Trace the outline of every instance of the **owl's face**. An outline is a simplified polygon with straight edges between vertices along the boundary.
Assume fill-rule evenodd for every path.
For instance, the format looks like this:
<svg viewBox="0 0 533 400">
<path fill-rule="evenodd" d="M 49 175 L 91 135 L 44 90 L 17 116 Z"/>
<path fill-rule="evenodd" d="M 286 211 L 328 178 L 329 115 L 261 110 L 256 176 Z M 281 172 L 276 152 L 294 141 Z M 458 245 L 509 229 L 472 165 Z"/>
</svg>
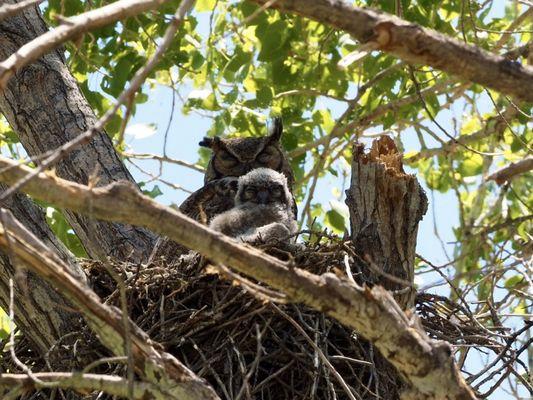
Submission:
<svg viewBox="0 0 533 400">
<path fill-rule="evenodd" d="M 245 138 L 223 139 L 217 137 L 211 138 L 204 138 L 200 145 L 211 149 L 213 153 L 208 165 L 205 177 L 205 183 L 221 178 L 230 176 L 239 177 L 256 168 L 268 168 L 282 173 L 287 177 L 290 186 L 292 185 L 293 179 L 292 171 L 289 163 L 281 147 L 280 140 L 283 128 L 280 119 L 276 119 L 271 133 L 267 136 L 256 138 Z"/>
<path fill-rule="evenodd" d="M 286 177 L 282 174 L 267 168 L 259 168 L 253 170 L 245 175 L 240 177 L 238 181 L 238 186 L 235 201 L 236 205 L 281 205 L 286 208 L 290 209 L 292 205 L 292 196 L 289 190 Z"/>
</svg>

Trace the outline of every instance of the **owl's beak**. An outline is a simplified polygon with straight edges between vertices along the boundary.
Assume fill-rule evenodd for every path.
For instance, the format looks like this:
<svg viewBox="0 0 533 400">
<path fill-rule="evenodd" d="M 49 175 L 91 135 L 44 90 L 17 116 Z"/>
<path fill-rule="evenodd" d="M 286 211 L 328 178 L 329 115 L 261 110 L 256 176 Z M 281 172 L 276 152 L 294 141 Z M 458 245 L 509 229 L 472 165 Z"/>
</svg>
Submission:
<svg viewBox="0 0 533 400">
<path fill-rule="evenodd" d="M 259 190 L 261 191 L 258 191 L 256 196 L 259 203 L 260 204 L 269 204 L 270 194 L 268 191 L 264 190 Z"/>
</svg>

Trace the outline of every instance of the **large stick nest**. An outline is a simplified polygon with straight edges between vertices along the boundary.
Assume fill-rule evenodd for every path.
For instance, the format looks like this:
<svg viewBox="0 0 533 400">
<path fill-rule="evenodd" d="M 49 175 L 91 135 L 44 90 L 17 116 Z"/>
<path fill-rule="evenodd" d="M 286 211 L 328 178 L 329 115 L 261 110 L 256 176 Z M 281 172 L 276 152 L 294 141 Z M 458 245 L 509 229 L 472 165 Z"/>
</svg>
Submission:
<svg viewBox="0 0 533 400">
<path fill-rule="evenodd" d="M 370 344 L 332 319 L 301 305 L 283 304 L 283 296 L 227 270 L 213 267 L 199 255 L 192 253 L 170 266 L 162 258 L 146 266 L 126 263 L 85 261 L 84 266 L 93 289 L 107 303 L 122 308 L 120 290 L 125 289 L 128 311 L 133 321 L 167 351 L 174 355 L 195 373 L 209 382 L 223 399 L 349 399 L 348 389 L 356 399 L 396 399 L 402 389 L 402 383 L 395 371 Z M 357 283 L 366 283 L 350 242 L 331 238 L 316 244 L 288 249 L 271 245 L 264 250 L 315 274 L 333 272 L 346 276 L 347 262 Z M 483 345 L 483 331 L 463 317 L 462 309 L 446 298 L 422 294 L 417 295 L 417 308 L 428 333 L 433 337 L 464 345 L 472 337 L 472 344 Z M 61 365 L 64 370 L 79 369 L 96 360 L 110 355 L 87 328 L 78 334 L 68 335 L 49 352 L 47 365 Z M 34 371 L 47 370 L 46 363 L 34 357 L 23 339 L 17 346 L 18 357 L 33 366 Z M 124 373 L 124 364 L 106 362 L 94 366 L 90 372 L 109 373 Z"/>
</svg>

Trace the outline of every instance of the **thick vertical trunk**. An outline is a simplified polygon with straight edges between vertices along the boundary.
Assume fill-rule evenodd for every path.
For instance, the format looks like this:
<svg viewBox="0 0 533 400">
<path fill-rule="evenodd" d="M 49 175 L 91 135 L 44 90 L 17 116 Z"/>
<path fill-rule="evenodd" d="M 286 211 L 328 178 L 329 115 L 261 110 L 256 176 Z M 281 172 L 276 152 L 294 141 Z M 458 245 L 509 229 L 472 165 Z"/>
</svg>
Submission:
<svg viewBox="0 0 533 400">
<path fill-rule="evenodd" d="M 2 252 L 0 256 L 0 305 L 4 310 L 8 310 L 10 297 L 9 280 L 14 279 L 14 312 L 16 325 L 21 330 L 36 352 L 43 355 L 64 335 L 75 330 L 79 319 L 77 313 L 72 312 L 72 306 L 46 282 L 35 274 L 21 269 L 17 259 Z M 16 194 L 4 202 L 1 206 L 10 210 L 21 223 L 59 256 L 69 266 L 72 273 L 84 280 L 85 276 L 83 272 L 67 249 L 58 241 L 46 223 L 44 212 L 26 196 L 21 194 Z M 6 188 L 0 183 L 0 194 Z"/>
<path fill-rule="evenodd" d="M 18 135 L 22 144 L 30 156 L 35 156 L 58 147 L 81 134 L 96 122 L 96 118 L 65 64 L 61 49 L 45 56 L 35 63 L 21 70 L 11 79 L 3 92 L 0 91 L 0 109 Z M 120 224 L 104 222 L 67 211 L 66 216 L 90 256 L 94 258 L 103 258 L 110 256 L 124 260 L 129 258 L 135 261 L 142 261 L 148 256 L 155 241 L 155 236 L 144 229 Z M 99 186 L 118 180 L 134 181 L 131 176 L 115 152 L 110 138 L 102 131 L 87 145 L 65 156 L 56 167 L 58 175 L 66 179 L 81 183 L 88 184 L 89 178 Z M 25 43 L 33 39 L 48 29 L 37 8 L 30 8 L 18 15 L 0 22 L 0 59 L 5 59 Z"/>
<path fill-rule="evenodd" d="M 390 137 L 383 137 L 374 142 L 370 151 L 366 153 L 361 145 L 355 146 L 352 167 L 351 187 L 347 190 L 347 204 L 350 210 L 351 238 L 356 247 L 362 250 L 367 265 L 362 265 L 364 276 L 372 283 L 378 283 L 388 289 L 394 291 L 396 300 L 405 309 L 413 306 L 416 292 L 413 287 L 415 253 L 417 238 L 418 224 L 427 210 L 427 197 L 415 177 L 404 172 L 401 161 L 402 157 Z"/>
</svg>

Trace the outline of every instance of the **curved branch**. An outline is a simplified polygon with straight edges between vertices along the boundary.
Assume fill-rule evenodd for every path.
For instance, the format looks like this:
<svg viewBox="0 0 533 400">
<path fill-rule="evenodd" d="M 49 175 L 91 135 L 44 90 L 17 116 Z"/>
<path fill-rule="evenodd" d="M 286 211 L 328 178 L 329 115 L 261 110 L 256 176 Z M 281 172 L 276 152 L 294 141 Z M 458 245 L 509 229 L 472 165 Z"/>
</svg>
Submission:
<svg viewBox="0 0 533 400">
<path fill-rule="evenodd" d="M 365 48 L 371 50 L 381 50 L 391 54 L 409 63 L 428 65 L 448 73 L 464 81 L 474 82 L 526 101 L 533 101 L 533 68 L 509 60 L 501 56 L 487 52 L 476 46 L 468 45 L 430 29 L 372 9 L 352 6 L 350 2 L 339 0 L 279 0 L 269 7 L 279 9 L 284 12 L 292 12 L 331 26 L 349 33 L 362 43 Z M 263 5 L 268 0 L 252 0 L 256 3 Z"/>
<path fill-rule="evenodd" d="M 75 79 L 70 73 L 60 52 L 52 52 L 18 73 L 17 78 L 10 80 L 4 91 L 0 90 L 0 109 L 19 138 L 27 153 L 33 158 L 54 150 L 79 137 L 88 129 L 95 126 L 97 119 L 82 93 Z M 154 244 L 156 239 L 154 235 L 140 228 L 99 221 L 90 216 L 83 216 L 66 211 L 66 218 L 78 236 L 88 254 L 93 258 L 104 259 L 109 256 L 124 259 L 129 258 L 135 261 L 142 261 L 146 253 Z M 104 185 L 115 180 L 134 180 L 115 152 L 109 135 L 102 129 L 94 129 L 91 140 L 81 151 L 62 154 L 62 158 L 56 165 L 56 170 L 59 176 L 77 182 Z M 31 7 L 20 14 L 0 22 L 0 58 L 7 57 L 39 35 L 46 34 L 48 28 L 42 19 L 37 8 Z"/>
<path fill-rule="evenodd" d="M 27 8 L 40 3 L 44 0 L 25 0 L 21 2 L 14 4 L 5 4 L 0 7 L 0 22 L 4 19 L 8 18 L 22 11 Z"/>
<path fill-rule="evenodd" d="M 9 284 L 9 279 L 15 279 L 14 291 L 17 299 L 14 305 L 15 321 L 17 326 L 32 345 L 32 349 L 43 356 L 67 331 L 75 330 L 78 325 L 79 317 L 72 309 L 72 305 L 63 297 L 55 291 L 51 285 L 38 276 L 30 272 L 25 275 L 25 280 L 16 279 L 17 267 L 8 257 L 9 251 L 0 253 L 0 305 L 4 310 L 8 310 L 10 293 Z M 0 204 L 0 206 L 9 209 L 18 220 L 62 259 L 69 267 L 72 274 L 77 275 L 80 280 L 85 282 L 86 278 L 84 272 L 76 262 L 74 256 L 59 242 L 47 224 L 43 210 L 29 199 L 25 194 L 17 193 Z M 6 188 L 5 184 L 0 184 L 0 195 Z M 60 368 L 60 364 L 54 366 Z"/>
<path fill-rule="evenodd" d="M 460 375 L 448 345 L 431 339 L 426 335 L 414 315 L 409 317 L 405 314 L 387 291 L 377 285 L 371 289 L 358 287 L 329 273 L 319 276 L 293 267 L 255 248 L 248 247 L 206 227 L 170 208 L 161 205 L 141 194 L 129 183 L 117 183 L 101 188 L 91 188 L 41 173 L 24 188 L 28 194 L 60 206 L 81 212 L 89 212 L 100 219 L 113 220 L 144 226 L 199 252 L 214 262 L 231 266 L 236 270 L 255 278 L 286 294 L 291 301 L 302 303 L 325 313 L 357 331 L 373 343 L 380 351 L 408 380 L 417 399 L 475 399 L 476 397 Z M 0 180 L 12 185 L 32 171 L 27 167 L 18 165 L 11 160 L 0 158 Z M 118 203 L 122 204 L 120 208 L 114 207 Z"/>
<path fill-rule="evenodd" d="M 518 175 L 530 172 L 533 168 L 533 157 L 529 157 L 515 163 L 512 163 L 500 169 L 492 174 L 485 179 L 490 180 L 494 180 L 498 185 L 502 185 L 506 182 L 510 181 Z"/>
</svg>

